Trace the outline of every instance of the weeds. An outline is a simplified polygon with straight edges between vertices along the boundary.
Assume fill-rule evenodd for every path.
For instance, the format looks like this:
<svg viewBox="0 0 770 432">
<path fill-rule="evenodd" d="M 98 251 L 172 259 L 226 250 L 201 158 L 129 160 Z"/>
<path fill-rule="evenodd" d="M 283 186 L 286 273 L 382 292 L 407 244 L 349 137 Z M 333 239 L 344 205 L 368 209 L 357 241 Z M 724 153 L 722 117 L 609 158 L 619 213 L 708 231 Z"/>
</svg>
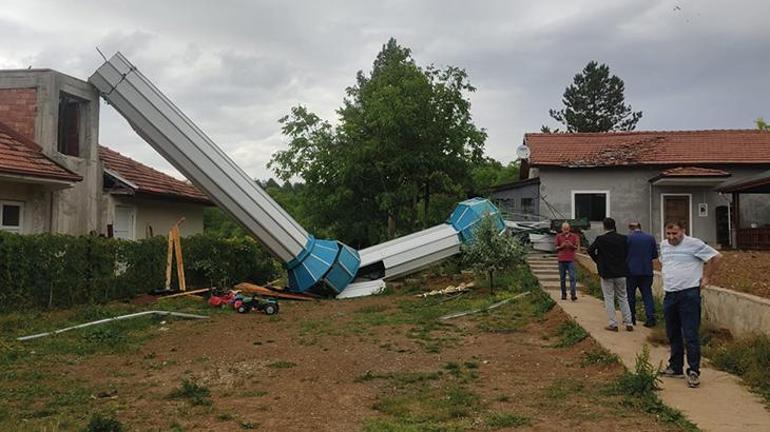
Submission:
<svg viewBox="0 0 770 432">
<path fill-rule="evenodd" d="M 621 396 L 623 406 L 632 407 L 658 416 L 662 420 L 674 424 L 686 431 L 694 432 L 700 430 L 679 411 L 667 406 L 661 401 L 656 392 L 659 388 L 660 380 L 658 375 L 659 369 L 653 366 L 649 358 L 649 347 L 645 344 L 636 358 L 634 372 L 627 372 L 620 376 L 608 389 L 610 394 Z"/>
<path fill-rule="evenodd" d="M 528 417 L 522 416 L 512 413 L 492 413 L 486 417 L 485 424 L 492 428 L 505 428 L 527 426 L 531 425 L 531 419 Z"/>
<path fill-rule="evenodd" d="M 289 361 L 275 361 L 277 362 L 270 363 L 266 365 L 266 367 L 276 369 L 286 369 L 293 368 L 297 366 L 297 364 Z"/>
<path fill-rule="evenodd" d="M 208 406 L 212 405 L 211 394 L 208 388 L 185 378 L 183 379 L 180 387 L 172 391 L 167 397 L 171 399 L 185 399 L 195 406 Z"/>
<path fill-rule="evenodd" d="M 609 366 L 610 365 L 620 364 L 620 360 L 617 355 L 602 348 L 598 348 L 584 353 L 581 362 L 581 367 L 585 367 L 593 365 Z"/>
<path fill-rule="evenodd" d="M 104 415 L 100 413 L 92 415 L 88 424 L 85 429 L 86 432 L 120 432 L 124 431 L 124 427 L 121 422 L 111 415 Z"/>
<path fill-rule="evenodd" d="M 560 337 L 560 340 L 553 347 L 562 348 L 570 347 L 578 343 L 588 337 L 588 333 L 578 324 L 574 320 L 570 320 L 563 323 L 557 330 L 556 335 Z"/>
<path fill-rule="evenodd" d="M 706 346 L 705 353 L 716 367 L 739 376 L 757 393 L 763 397 L 766 403 L 770 404 L 770 337 L 763 335 L 759 335 L 734 341 L 727 341 Z"/>
</svg>

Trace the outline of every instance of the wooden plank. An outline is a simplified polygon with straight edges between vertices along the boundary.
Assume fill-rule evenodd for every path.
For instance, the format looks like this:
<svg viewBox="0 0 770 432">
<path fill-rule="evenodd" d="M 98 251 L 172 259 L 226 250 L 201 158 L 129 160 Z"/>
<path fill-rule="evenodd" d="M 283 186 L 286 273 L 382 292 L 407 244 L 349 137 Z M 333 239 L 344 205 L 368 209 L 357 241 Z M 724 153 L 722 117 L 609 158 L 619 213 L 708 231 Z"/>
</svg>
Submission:
<svg viewBox="0 0 770 432">
<path fill-rule="evenodd" d="M 178 277 L 179 287 L 180 291 L 186 291 L 186 283 L 185 279 L 183 259 L 181 243 L 180 235 L 179 230 L 179 225 L 175 225 L 172 229 L 173 233 L 176 256 L 177 271 Z"/>
<path fill-rule="evenodd" d="M 173 261 L 173 239 L 170 231 L 169 233 L 168 239 L 167 256 L 166 274 L 165 283 L 165 289 L 170 291 L 171 281 L 171 269 Z"/>
<path fill-rule="evenodd" d="M 254 284 L 244 282 L 236 285 L 235 288 L 240 290 L 245 293 L 258 294 L 268 297 L 288 299 L 307 301 L 308 300 L 313 300 L 316 298 L 305 294 L 291 293 L 277 291 Z"/>
<path fill-rule="evenodd" d="M 166 296 L 159 297 L 158 300 L 160 300 L 177 297 L 194 295 L 209 291 L 211 289 L 209 288 L 201 288 L 203 289 L 198 289 L 184 292 L 182 293 L 178 293 Z"/>
</svg>

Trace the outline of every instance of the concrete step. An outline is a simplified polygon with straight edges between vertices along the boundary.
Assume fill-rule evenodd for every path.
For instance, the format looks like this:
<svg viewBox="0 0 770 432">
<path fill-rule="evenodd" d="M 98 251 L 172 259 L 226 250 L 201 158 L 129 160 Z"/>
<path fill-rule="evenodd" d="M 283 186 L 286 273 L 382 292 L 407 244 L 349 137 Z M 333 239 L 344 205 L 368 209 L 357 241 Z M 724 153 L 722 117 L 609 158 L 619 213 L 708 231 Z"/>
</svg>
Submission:
<svg viewBox="0 0 770 432">
<path fill-rule="evenodd" d="M 560 281 L 558 280 L 541 280 L 540 283 L 543 288 L 547 290 L 561 289 L 560 288 Z M 584 285 L 583 284 L 578 282 L 575 286 L 579 289 L 584 287 Z M 567 287 L 569 290 L 569 283 L 567 283 Z"/>
</svg>

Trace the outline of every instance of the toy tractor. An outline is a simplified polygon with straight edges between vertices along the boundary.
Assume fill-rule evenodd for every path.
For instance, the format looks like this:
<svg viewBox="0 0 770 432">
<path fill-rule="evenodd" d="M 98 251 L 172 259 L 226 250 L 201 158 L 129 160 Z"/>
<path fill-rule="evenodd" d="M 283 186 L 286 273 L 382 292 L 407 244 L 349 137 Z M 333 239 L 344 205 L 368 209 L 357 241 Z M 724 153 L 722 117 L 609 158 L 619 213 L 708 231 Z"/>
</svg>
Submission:
<svg viewBox="0 0 770 432">
<path fill-rule="evenodd" d="M 242 313 L 247 313 L 253 310 L 261 311 L 268 315 L 273 315 L 279 313 L 279 305 L 275 300 L 262 298 L 257 296 L 247 297 L 243 297 L 239 294 L 236 299 L 233 305 L 237 312 Z"/>
</svg>

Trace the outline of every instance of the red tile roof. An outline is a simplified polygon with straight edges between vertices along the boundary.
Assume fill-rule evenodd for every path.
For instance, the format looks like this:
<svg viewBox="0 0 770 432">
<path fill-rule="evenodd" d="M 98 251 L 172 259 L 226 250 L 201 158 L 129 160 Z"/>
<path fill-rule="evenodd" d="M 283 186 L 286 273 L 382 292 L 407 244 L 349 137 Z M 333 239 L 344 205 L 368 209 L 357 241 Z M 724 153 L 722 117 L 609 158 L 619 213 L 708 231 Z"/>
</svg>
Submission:
<svg viewBox="0 0 770 432">
<path fill-rule="evenodd" d="M 529 161 L 531 166 L 591 167 L 596 166 L 722 164 L 770 164 L 770 132 L 755 130 L 704 130 L 702 131 L 660 131 L 593 133 L 557 133 L 553 134 L 533 133 L 525 134 L 524 142 L 531 150 Z"/>
<path fill-rule="evenodd" d="M 149 167 L 104 146 L 99 146 L 99 157 L 106 169 L 112 170 L 125 179 L 137 186 L 136 192 L 175 198 L 209 204 L 213 204 L 209 198 L 193 185 L 180 180 Z"/>
<path fill-rule="evenodd" d="M 36 143 L 18 133 L 0 121 L 0 173 L 47 179 L 61 180 L 71 182 L 81 181 L 82 177 L 59 165 L 43 153 L 41 147 Z"/>
<path fill-rule="evenodd" d="M 717 169 L 701 168 L 703 167 L 686 166 L 688 167 L 678 167 L 665 170 L 659 174 L 663 177 L 726 177 L 732 175 L 725 171 Z"/>
</svg>

